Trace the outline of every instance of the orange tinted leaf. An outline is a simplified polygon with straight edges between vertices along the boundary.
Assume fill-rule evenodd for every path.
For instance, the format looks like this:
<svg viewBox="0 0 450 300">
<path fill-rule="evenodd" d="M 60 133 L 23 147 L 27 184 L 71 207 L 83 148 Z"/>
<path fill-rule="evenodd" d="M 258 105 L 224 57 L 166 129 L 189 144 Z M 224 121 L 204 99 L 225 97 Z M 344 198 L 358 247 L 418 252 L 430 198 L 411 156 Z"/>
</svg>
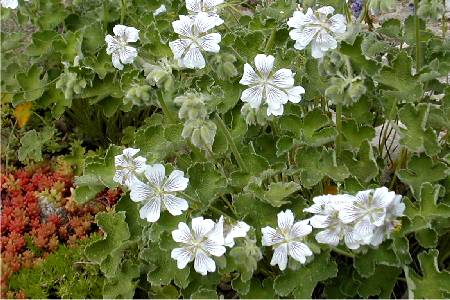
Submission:
<svg viewBox="0 0 450 300">
<path fill-rule="evenodd" d="M 29 119 L 31 114 L 32 103 L 30 102 L 26 102 L 17 106 L 14 111 L 14 115 L 16 118 L 18 123 L 18 127 L 21 128 L 25 126 Z"/>
</svg>

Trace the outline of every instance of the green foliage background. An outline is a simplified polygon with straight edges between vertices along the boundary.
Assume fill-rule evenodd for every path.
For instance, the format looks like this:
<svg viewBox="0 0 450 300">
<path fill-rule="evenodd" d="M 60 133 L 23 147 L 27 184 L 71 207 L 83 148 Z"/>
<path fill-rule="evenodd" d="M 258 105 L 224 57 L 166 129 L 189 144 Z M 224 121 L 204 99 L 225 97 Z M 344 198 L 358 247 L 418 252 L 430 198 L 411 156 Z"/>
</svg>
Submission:
<svg viewBox="0 0 450 300">
<path fill-rule="evenodd" d="M 419 17 L 410 16 L 403 22 L 393 19 L 387 20 L 378 28 L 363 29 L 359 23 L 349 25 L 349 33 L 338 49 L 319 61 L 311 58 L 308 51 L 294 51 L 286 23 L 296 7 L 296 1 L 278 0 L 268 5 L 243 5 L 251 14 L 242 13 L 236 1 L 228 1 L 221 13 L 226 25 L 218 28 L 222 35 L 221 53 L 207 57 L 207 68 L 200 70 L 181 70 L 174 67 L 168 42 L 176 38 L 170 23 L 186 12 L 182 1 L 112 0 L 75 0 L 70 3 L 57 0 L 37 0 L 27 4 L 21 1 L 18 11 L 2 10 L 2 22 L 11 22 L 16 30 L 2 31 L 2 93 L 9 95 L 7 105 L 14 107 L 25 102 L 32 102 L 32 108 L 47 124 L 29 123 L 15 142 L 20 162 L 39 161 L 53 138 L 48 132 L 70 132 L 70 138 L 84 141 L 66 148 L 67 159 L 79 165 L 76 193 L 78 202 L 87 202 L 105 187 L 113 187 L 114 157 L 126 146 L 139 148 L 149 163 L 163 163 L 185 171 L 191 180 L 186 193 L 190 207 L 186 214 L 175 218 L 165 213 L 157 223 L 149 224 L 139 218 L 137 206 L 125 195 L 113 211 L 99 214 L 96 221 L 105 233 L 104 239 L 93 242 L 86 247 L 85 256 L 100 269 L 69 289 L 73 282 L 66 281 L 56 295 L 72 297 L 96 297 L 217 298 L 217 292 L 229 296 L 233 292 L 244 298 L 299 297 L 390 297 L 445 298 L 450 296 L 450 139 L 450 88 L 447 81 L 438 80 L 450 72 L 450 41 L 426 29 L 427 11 Z M 289 208 L 300 218 L 313 197 L 335 190 L 353 194 L 360 190 L 383 185 L 402 194 L 407 207 L 401 228 L 377 249 L 367 249 L 354 253 L 317 244 L 312 236 L 309 241 L 315 252 L 315 259 L 302 268 L 292 263 L 284 273 L 269 265 L 270 250 L 260 247 L 260 230 L 251 231 L 249 240 L 239 242 L 226 256 L 217 259 L 218 272 L 202 277 L 189 268 L 178 270 L 169 253 L 175 246 L 170 234 L 180 222 L 201 215 L 217 219 L 223 212 L 256 228 L 274 224 L 278 210 Z M 276 56 L 276 68 L 287 67 L 296 73 L 295 80 L 307 90 L 301 104 L 288 104 L 280 118 L 254 117 L 258 125 L 248 125 L 241 113 L 240 93 L 244 88 L 238 83 L 245 62 L 251 63 L 259 52 Z M 218 127 L 211 149 L 198 148 L 182 136 L 184 121 L 177 118 L 179 108 L 173 99 L 188 92 L 208 94 L 206 119 Z M 120 20 L 122 13 L 125 25 L 140 28 L 139 59 L 120 72 L 112 67 L 111 57 L 106 54 L 104 38 Z M 47 297 L 49 292 L 22 281 L 39 273 L 33 269 L 29 275 L 19 274 L 10 284 L 29 288 L 31 297 Z M 399 135 L 399 156 L 391 157 L 386 140 L 391 128 Z M 49 258 L 37 271 L 52 277 L 53 260 Z M 330 4 L 343 14 L 343 1 L 316 1 L 322 5 Z M 369 142 L 377 135 L 374 128 L 385 123 L 378 146 Z M 168 12 L 156 17 L 152 12 L 164 3 Z M 389 1 L 372 2 L 383 10 Z M 62 249 L 53 257 L 60 263 L 59 256 L 70 250 Z M 83 284 L 96 286 L 88 292 Z"/>
</svg>

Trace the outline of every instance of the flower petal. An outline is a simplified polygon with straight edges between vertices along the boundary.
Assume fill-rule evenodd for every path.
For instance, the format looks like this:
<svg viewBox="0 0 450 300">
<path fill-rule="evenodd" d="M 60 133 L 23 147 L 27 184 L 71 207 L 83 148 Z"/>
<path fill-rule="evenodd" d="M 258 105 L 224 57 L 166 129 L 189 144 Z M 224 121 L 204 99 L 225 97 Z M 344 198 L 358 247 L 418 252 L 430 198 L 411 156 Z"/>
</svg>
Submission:
<svg viewBox="0 0 450 300">
<path fill-rule="evenodd" d="M 182 215 L 183 211 L 184 211 L 188 209 L 188 204 L 186 200 L 175 196 L 170 194 L 166 194 L 168 195 L 164 195 L 163 200 L 164 205 L 168 212 L 174 216 Z"/>
<path fill-rule="evenodd" d="M 192 41 L 188 39 L 177 39 L 177 40 L 169 42 L 169 46 L 171 49 L 174 55 L 175 60 L 176 59 L 180 59 L 185 52 L 188 47 L 192 44 Z"/>
<path fill-rule="evenodd" d="M 311 53 L 312 57 L 318 59 L 323 57 L 325 52 L 321 50 L 321 48 L 319 44 L 314 40 L 311 45 Z"/>
<path fill-rule="evenodd" d="M 259 108 L 261 104 L 263 95 L 263 91 L 264 89 L 262 85 L 255 85 L 243 91 L 241 97 L 241 101 L 249 103 L 252 108 Z"/>
<path fill-rule="evenodd" d="M 164 191 L 170 192 L 181 191 L 185 190 L 187 188 L 189 180 L 188 178 L 184 177 L 184 172 L 179 170 L 173 170 L 166 181 L 163 186 Z"/>
<path fill-rule="evenodd" d="M 277 108 L 281 105 L 282 105 L 288 102 L 288 97 L 287 93 L 282 90 L 277 88 L 272 85 L 266 85 L 266 102 L 270 105 L 274 105 L 276 109 Z"/>
<path fill-rule="evenodd" d="M 129 42 L 137 42 L 139 39 L 139 30 L 133 27 L 127 27 L 125 30 L 126 41 Z"/>
<path fill-rule="evenodd" d="M 322 50 L 320 51 L 326 51 L 330 49 L 335 49 L 337 46 L 337 42 L 327 31 L 323 30 L 321 30 L 317 35 L 315 40 L 315 44 Z"/>
<path fill-rule="evenodd" d="M 161 202 L 159 198 L 154 198 L 146 203 L 139 211 L 141 219 L 147 219 L 148 222 L 156 222 L 160 217 L 161 206 Z"/>
<path fill-rule="evenodd" d="M 204 51 L 210 52 L 217 53 L 220 51 L 220 47 L 218 44 L 221 40 L 221 35 L 218 33 L 211 33 L 199 38 L 199 43 L 201 47 Z"/>
<path fill-rule="evenodd" d="M 119 54 L 115 53 L 112 53 L 112 63 L 115 68 L 119 70 L 123 70 L 124 66 L 120 61 L 120 57 Z"/>
<path fill-rule="evenodd" d="M 126 32 L 127 26 L 122 25 L 118 24 L 114 26 L 113 29 L 114 34 L 118 37 L 122 37 L 125 36 Z"/>
<path fill-rule="evenodd" d="M 220 257 L 221 256 L 226 252 L 226 248 L 222 245 L 221 245 L 210 239 L 208 239 L 203 243 L 203 247 L 202 247 L 205 251 L 214 256 Z"/>
<path fill-rule="evenodd" d="M 128 46 L 125 47 L 119 51 L 120 59 L 121 60 L 123 64 L 131 64 L 137 56 L 138 54 L 136 48 Z"/>
<path fill-rule="evenodd" d="M 332 14 L 335 10 L 332 6 L 326 6 L 322 7 L 316 10 L 320 13 L 326 15 Z"/>
<path fill-rule="evenodd" d="M 287 209 L 286 211 L 278 213 L 277 216 L 277 218 L 278 228 L 284 232 L 289 232 L 294 223 L 294 216 L 291 210 Z"/>
<path fill-rule="evenodd" d="M 157 197 L 155 197 L 153 189 L 149 186 L 138 180 L 137 181 L 133 183 L 130 187 L 131 192 L 130 193 L 130 197 L 132 201 L 136 202 L 140 202 L 150 200 L 152 200 Z"/>
<path fill-rule="evenodd" d="M 209 257 L 201 250 L 198 250 L 195 256 L 194 265 L 194 270 L 203 275 L 206 275 L 208 271 L 209 272 L 214 272 L 216 268 L 214 260 Z"/>
<path fill-rule="evenodd" d="M 355 250 L 359 248 L 361 244 L 361 239 L 355 234 L 353 230 L 348 230 L 344 235 L 344 241 L 346 246 L 350 249 Z"/>
<path fill-rule="evenodd" d="M 297 43 L 302 49 L 304 48 L 312 41 L 319 31 L 320 28 L 316 26 L 305 26 L 302 30 L 296 29 L 291 30 L 289 34 L 292 39 L 296 41 L 296 45 Z"/>
<path fill-rule="evenodd" d="M 288 244 L 288 248 L 289 254 L 292 258 L 298 261 L 303 264 L 306 262 L 306 256 L 312 256 L 312 252 L 308 246 L 306 244 L 299 242 L 294 241 Z"/>
<path fill-rule="evenodd" d="M 376 207 L 385 208 L 389 206 L 395 198 L 396 194 L 392 191 L 389 191 L 386 187 L 376 188 L 373 194 L 373 205 Z"/>
<path fill-rule="evenodd" d="M 275 72 L 272 78 L 272 83 L 276 86 L 283 89 L 290 88 L 294 85 L 294 75 L 290 69 L 287 69 L 283 68 Z"/>
<path fill-rule="evenodd" d="M 275 58 L 271 55 L 257 54 L 254 60 L 256 69 L 258 70 L 263 77 L 264 78 L 268 78 L 271 71 L 272 71 Z"/>
<path fill-rule="evenodd" d="M 288 98 L 289 101 L 293 103 L 298 103 L 302 100 L 301 95 L 305 93 L 305 89 L 301 86 L 295 86 L 287 90 Z"/>
<path fill-rule="evenodd" d="M 317 228 L 325 228 L 329 226 L 329 216 L 327 215 L 313 215 L 315 216 L 311 217 L 309 221 L 312 227 Z"/>
<path fill-rule="evenodd" d="M 198 36 L 198 33 L 204 33 L 216 26 L 215 25 L 215 21 L 214 17 L 210 17 L 207 13 L 201 12 L 196 15 L 193 22 L 194 30 L 193 32 L 197 34 Z"/>
<path fill-rule="evenodd" d="M 193 12 L 198 13 L 202 11 L 201 9 L 202 7 L 202 0 L 186 0 L 186 6 L 187 10 Z"/>
<path fill-rule="evenodd" d="M 148 165 L 145 170 L 144 173 L 146 177 L 150 183 L 157 187 L 162 187 L 163 183 L 165 179 L 165 169 L 164 165 L 160 164 L 154 164 L 152 165 Z"/>
<path fill-rule="evenodd" d="M 172 26 L 174 30 L 174 32 L 182 36 L 188 37 L 192 37 L 193 35 L 192 28 L 193 24 L 193 20 L 189 17 L 188 16 L 180 15 L 178 20 L 172 22 Z"/>
<path fill-rule="evenodd" d="M 242 221 L 240 221 L 234 226 L 232 228 L 225 238 L 225 246 L 232 247 L 234 246 L 234 238 L 243 237 L 245 237 L 250 228 L 250 226 L 246 223 Z"/>
<path fill-rule="evenodd" d="M 293 238 L 299 237 L 303 237 L 309 234 L 312 230 L 312 226 L 310 226 L 308 220 L 302 220 L 293 224 L 290 230 L 290 237 Z"/>
<path fill-rule="evenodd" d="M 181 243 L 189 244 L 191 243 L 193 238 L 191 232 L 191 231 L 187 224 L 183 222 L 180 222 L 178 225 L 178 229 L 172 231 L 172 236 L 174 240 L 175 241 Z"/>
<path fill-rule="evenodd" d="M 340 238 L 336 231 L 335 231 L 327 229 L 316 234 L 315 239 L 316 237 L 317 242 L 325 244 L 328 244 L 333 246 L 337 246 L 339 244 Z"/>
<path fill-rule="evenodd" d="M 180 269 L 184 269 L 189 262 L 193 260 L 194 257 L 192 253 L 186 249 L 184 248 L 176 248 L 171 251 L 171 258 L 175 259 L 177 262 L 177 267 Z"/>
<path fill-rule="evenodd" d="M 330 30 L 337 34 L 343 34 L 346 30 L 346 19 L 344 15 L 340 14 L 337 14 L 328 19 L 331 23 Z"/>
<path fill-rule="evenodd" d="M 211 219 L 205 219 L 202 217 L 192 218 L 192 229 L 195 240 L 203 237 L 214 228 L 215 224 Z"/>
<path fill-rule="evenodd" d="M 141 151 L 139 150 L 141 149 L 131 148 L 127 148 L 123 150 L 123 155 L 127 157 L 131 157 L 130 158 L 134 156 Z"/>
<path fill-rule="evenodd" d="M 273 266 L 278 265 L 281 271 L 285 270 L 287 265 L 288 255 L 287 244 L 282 244 L 275 248 L 274 251 L 270 264 Z"/>
<path fill-rule="evenodd" d="M 244 72 L 242 78 L 239 83 L 243 85 L 248 85 L 255 84 L 260 81 L 260 78 L 259 77 L 251 66 L 250 64 L 246 63 L 244 65 Z"/>
<path fill-rule="evenodd" d="M 191 47 L 186 53 L 184 57 L 182 59 L 182 63 L 185 67 L 190 68 L 196 68 L 201 69 L 205 67 L 205 60 L 201 52 L 198 48 L 194 47 Z"/>
<path fill-rule="evenodd" d="M 271 246 L 282 242 L 285 240 L 283 236 L 279 234 L 276 230 L 268 226 L 265 227 L 261 229 L 263 235 L 262 238 L 262 245 L 265 246 Z"/>
<path fill-rule="evenodd" d="M 267 116 L 273 115 L 275 116 L 279 116 L 283 115 L 284 110 L 284 106 L 282 104 L 276 105 L 272 104 L 268 104 L 267 111 Z"/>
</svg>

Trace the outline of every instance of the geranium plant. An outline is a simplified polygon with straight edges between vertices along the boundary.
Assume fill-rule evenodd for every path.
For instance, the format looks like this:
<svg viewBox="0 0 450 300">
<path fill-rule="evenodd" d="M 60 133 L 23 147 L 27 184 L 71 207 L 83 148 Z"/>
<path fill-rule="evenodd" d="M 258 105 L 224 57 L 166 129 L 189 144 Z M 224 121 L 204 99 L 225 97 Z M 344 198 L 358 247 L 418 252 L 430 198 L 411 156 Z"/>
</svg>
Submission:
<svg viewBox="0 0 450 300">
<path fill-rule="evenodd" d="M 125 192 L 113 210 L 96 214 L 97 225 L 104 231 L 104 238 L 88 245 L 85 251 L 90 263 L 98 264 L 104 278 L 103 296 L 109 298 L 185 297 L 300 298 L 404 297 L 441 298 L 450 296 L 449 283 L 450 151 L 449 42 L 445 12 L 429 8 L 432 1 L 416 1 L 414 11 L 396 18 L 384 12 L 397 10 L 395 1 L 299 1 L 289 0 L 259 1 L 167 0 L 74 1 L 64 6 L 58 1 L 19 1 L 18 8 L 5 10 L 5 16 L 18 21 L 19 27 L 31 24 L 36 31 L 28 38 L 17 33 L 3 33 L 2 89 L 12 95 L 11 105 L 32 102 L 34 108 L 72 125 L 91 151 L 82 159 L 83 171 L 76 179 L 75 200 L 88 203 L 102 189 L 119 187 Z"/>
</svg>

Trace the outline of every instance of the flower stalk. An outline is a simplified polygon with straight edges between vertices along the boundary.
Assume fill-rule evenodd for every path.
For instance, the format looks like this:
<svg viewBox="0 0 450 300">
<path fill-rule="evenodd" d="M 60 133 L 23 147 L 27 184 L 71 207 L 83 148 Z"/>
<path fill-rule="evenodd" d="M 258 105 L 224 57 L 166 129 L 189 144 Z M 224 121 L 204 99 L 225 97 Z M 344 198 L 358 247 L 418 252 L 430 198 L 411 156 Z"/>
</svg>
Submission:
<svg viewBox="0 0 450 300">
<path fill-rule="evenodd" d="M 162 91 L 158 91 L 158 101 L 162 110 L 164 114 L 167 118 L 171 124 L 177 123 L 176 122 L 176 118 L 174 117 L 169 109 L 166 104 L 164 98 Z"/>
<path fill-rule="evenodd" d="M 218 113 L 215 113 L 215 118 L 220 129 L 224 134 L 229 144 L 237 162 L 239 166 L 243 171 L 247 172 L 248 170 L 245 163 L 240 154 L 236 145 L 233 140 L 232 136 L 223 120 Z"/>
<path fill-rule="evenodd" d="M 415 30 L 415 34 L 416 46 L 415 50 L 416 58 L 416 73 L 420 72 L 421 63 L 420 59 L 421 61 L 420 54 L 421 56 L 420 45 L 420 19 L 418 15 L 419 0 L 414 0 L 414 12 Z"/>
</svg>

